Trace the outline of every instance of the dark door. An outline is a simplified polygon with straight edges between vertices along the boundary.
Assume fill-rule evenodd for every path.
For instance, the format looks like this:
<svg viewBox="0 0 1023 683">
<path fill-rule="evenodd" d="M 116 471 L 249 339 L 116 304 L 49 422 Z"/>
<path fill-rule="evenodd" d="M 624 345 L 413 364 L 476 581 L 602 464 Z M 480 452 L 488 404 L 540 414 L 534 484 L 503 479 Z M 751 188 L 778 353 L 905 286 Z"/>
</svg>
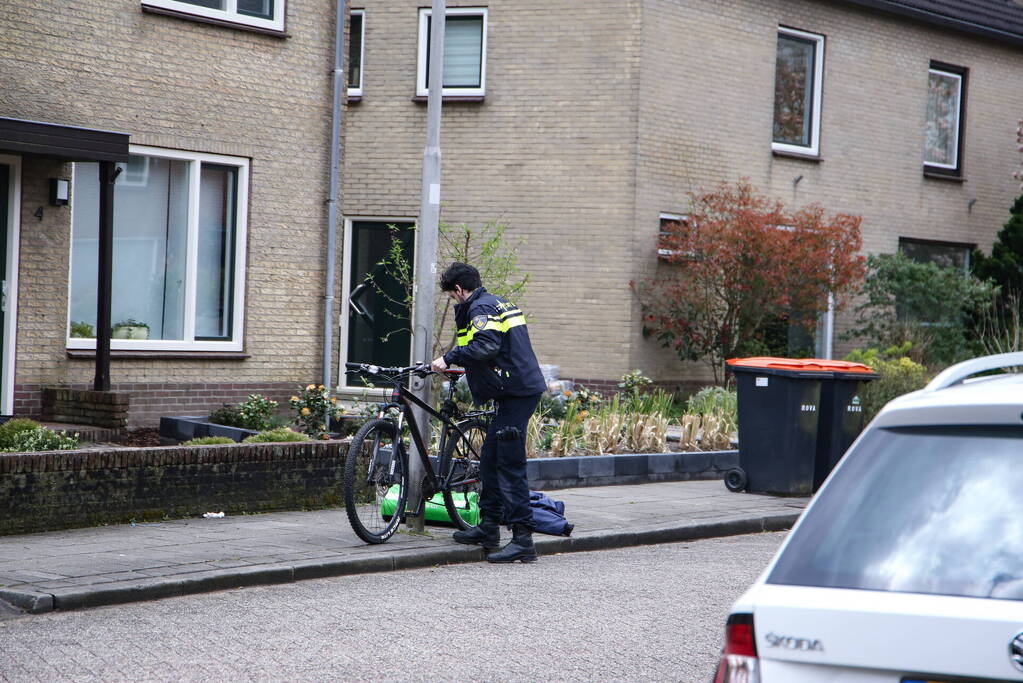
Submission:
<svg viewBox="0 0 1023 683">
<path fill-rule="evenodd" d="M 403 223 L 368 221 L 352 221 L 348 317 L 347 362 L 361 362 L 389 366 L 406 366 L 410 361 L 411 345 L 410 314 L 405 285 L 393 274 L 394 268 L 387 265 L 394 245 L 408 267 L 408 278 L 413 277 L 414 251 L 414 223 Z"/>
</svg>

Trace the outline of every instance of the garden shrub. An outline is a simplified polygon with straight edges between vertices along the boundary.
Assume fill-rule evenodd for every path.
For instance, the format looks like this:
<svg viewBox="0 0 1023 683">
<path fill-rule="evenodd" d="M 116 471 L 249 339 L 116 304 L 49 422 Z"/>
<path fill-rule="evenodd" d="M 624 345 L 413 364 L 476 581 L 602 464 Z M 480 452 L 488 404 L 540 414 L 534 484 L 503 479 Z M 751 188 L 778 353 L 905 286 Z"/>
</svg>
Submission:
<svg viewBox="0 0 1023 683">
<path fill-rule="evenodd" d="M 274 429 L 265 430 L 244 439 L 243 443 L 283 442 L 297 442 L 310 440 L 307 435 L 294 431 L 287 427 L 282 427 Z"/>
<path fill-rule="evenodd" d="M 62 450 L 72 450 L 78 448 L 79 442 L 77 435 L 72 436 L 63 431 L 57 432 L 37 425 L 34 429 L 23 429 L 14 433 L 3 449 L 6 452 L 28 452 Z"/>
<path fill-rule="evenodd" d="M 641 393 L 643 389 L 652 385 L 652 379 L 644 375 L 640 369 L 636 369 L 631 372 L 627 373 L 622 376 L 618 386 L 625 393 L 629 395 L 637 395 Z"/>
<path fill-rule="evenodd" d="M 310 384 L 300 389 L 298 394 L 290 398 L 289 404 L 296 414 L 296 421 L 302 433 L 313 438 L 330 438 L 326 421 L 328 416 L 336 420 L 345 412 L 342 406 L 338 404 L 337 397 L 330 397 L 330 391 L 323 385 L 316 385 Z"/>
<path fill-rule="evenodd" d="M 14 418 L 0 425 L 0 450 L 8 450 L 15 442 L 21 432 L 30 431 L 41 428 L 40 424 L 33 420 L 25 418 Z"/>
<path fill-rule="evenodd" d="M 245 401 L 238 404 L 238 411 L 243 423 L 243 428 L 259 431 L 274 427 L 273 420 L 274 412 L 278 405 L 278 402 L 258 394 L 250 394 Z"/>
<path fill-rule="evenodd" d="M 718 415 L 732 424 L 737 424 L 737 396 L 736 391 L 717 386 L 706 386 L 690 397 L 687 403 L 687 413 L 694 415 Z"/>
<path fill-rule="evenodd" d="M 278 405 L 276 401 L 257 394 L 250 394 L 245 401 L 233 405 L 226 404 L 209 415 L 209 421 L 216 424 L 258 431 L 267 429 L 282 425 L 281 421 L 274 418 L 274 411 Z"/>
<path fill-rule="evenodd" d="M 997 289 L 994 284 L 982 281 L 958 268 L 914 261 L 903 253 L 871 255 L 868 259 L 868 274 L 862 292 L 864 302 L 855 309 L 857 316 L 853 327 L 843 337 L 847 339 L 860 339 L 870 347 L 884 348 L 911 340 L 913 352 L 921 363 L 931 367 L 944 366 L 976 355 L 981 349 L 979 340 L 972 329 L 973 323 L 990 307 Z"/>
<path fill-rule="evenodd" d="M 889 401 L 904 394 L 924 388 L 930 379 L 926 367 L 904 355 L 909 351 L 907 344 L 882 351 L 875 348 L 855 350 L 848 355 L 845 360 L 862 363 L 872 368 L 878 375 L 877 379 L 864 383 L 860 392 L 865 422 L 869 422 Z"/>
<path fill-rule="evenodd" d="M 231 444 L 236 443 L 234 440 L 228 437 L 220 436 L 206 436 L 192 439 L 181 443 L 182 446 L 193 446 L 216 445 Z"/>
<path fill-rule="evenodd" d="M 208 420 L 215 424 L 233 427 L 242 428 L 242 418 L 238 406 L 230 404 L 224 404 L 222 407 L 214 411 L 209 415 Z"/>
</svg>

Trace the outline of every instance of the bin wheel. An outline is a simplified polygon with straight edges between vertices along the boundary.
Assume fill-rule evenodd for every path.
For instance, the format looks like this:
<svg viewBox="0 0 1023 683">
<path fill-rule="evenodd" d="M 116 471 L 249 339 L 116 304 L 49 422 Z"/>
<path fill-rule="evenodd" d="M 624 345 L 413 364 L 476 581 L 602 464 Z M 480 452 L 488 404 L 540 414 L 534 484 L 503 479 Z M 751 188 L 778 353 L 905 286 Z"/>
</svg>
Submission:
<svg viewBox="0 0 1023 683">
<path fill-rule="evenodd" d="M 727 471 L 724 476 L 724 482 L 727 489 L 733 492 L 739 492 L 744 491 L 748 482 L 746 472 L 741 468 L 734 468 Z"/>
</svg>

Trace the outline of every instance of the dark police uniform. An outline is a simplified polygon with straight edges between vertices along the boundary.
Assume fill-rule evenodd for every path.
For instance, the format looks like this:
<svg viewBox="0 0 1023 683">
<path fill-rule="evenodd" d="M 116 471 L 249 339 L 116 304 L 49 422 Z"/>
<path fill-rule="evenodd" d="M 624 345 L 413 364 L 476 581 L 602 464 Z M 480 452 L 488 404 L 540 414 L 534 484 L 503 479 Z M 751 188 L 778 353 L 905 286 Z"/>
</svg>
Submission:
<svg viewBox="0 0 1023 683">
<path fill-rule="evenodd" d="M 516 524 L 533 527 L 526 467 L 525 439 L 528 422 L 546 385 L 530 343 L 524 314 L 513 304 L 478 287 L 465 303 L 454 306 L 458 345 L 444 356 L 446 364 L 463 366 L 472 396 L 477 406 L 493 398 L 498 409 L 490 425 L 482 450 L 480 467 L 482 483 L 480 506 L 483 515 L 509 525 Z"/>
</svg>

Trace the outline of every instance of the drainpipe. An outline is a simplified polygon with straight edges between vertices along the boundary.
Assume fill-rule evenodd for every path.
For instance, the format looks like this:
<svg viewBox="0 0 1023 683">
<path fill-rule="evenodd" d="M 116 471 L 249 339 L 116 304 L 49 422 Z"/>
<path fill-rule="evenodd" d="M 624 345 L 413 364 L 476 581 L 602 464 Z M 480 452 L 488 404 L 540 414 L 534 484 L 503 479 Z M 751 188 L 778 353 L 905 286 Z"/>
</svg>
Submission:
<svg viewBox="0 0 1023 683">
<path fill-rule="evenodd" d="M 337 0 L 336 9 L 335 40 L 335 56 L 333 74 L 333 92 L 330 155 L 326 276 L 324 300 L 325 312 L 324 316 L 323 373 L 322 384 L 326 387 L 332 387 L 332 362 L 334 317 L 333 313 L 335 282 L 337 231 L 337 208 L 339 196 L 340 133 L 342 122 L 342 90 L 345 86 L 344 61 L 344 32 L 347 0 Z"/>
</svg>

